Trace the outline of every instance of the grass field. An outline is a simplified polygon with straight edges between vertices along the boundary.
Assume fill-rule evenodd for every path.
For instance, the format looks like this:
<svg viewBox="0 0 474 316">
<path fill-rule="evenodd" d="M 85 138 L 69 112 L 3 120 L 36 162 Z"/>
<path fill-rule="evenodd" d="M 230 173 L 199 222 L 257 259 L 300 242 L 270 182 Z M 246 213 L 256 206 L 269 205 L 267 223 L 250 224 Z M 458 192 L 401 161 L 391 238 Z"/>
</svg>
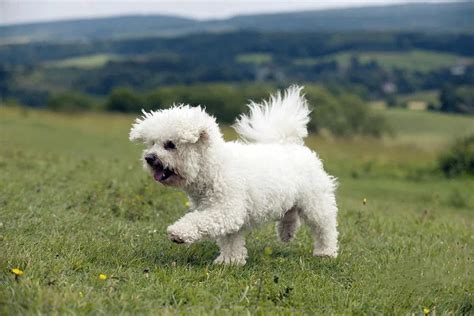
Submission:
<svg viewBox="0 0 474 316">
<path fill-rule="evenodd" d="M 236 61 L 240 63 L 246 63 L 259 64 L 268 63 L 272 61 L 272 56 L 271 54 L 261 53 L 251 53 L 247 54 L 243 54 L 236 56 Z"/>
<path fill-rule="evenodd" d="M 48 63 L 47 62 L 47 66 L 57 68 L 75 68 L 88 69 L 99 68 L 103 66 L 110 61 L 119 60 L 121 57 L 111 54 L 93 54 L 95 55 L 90 55 L 64 59 Z"/>
<path fill-rule="evenodd" d="M 419 71 L 424 72 L 444 67 L 449 67 L 454 65 L 461 60 L 468 62 L 472 62 L 472 59 L 461 57 L 453 54 L 419 50 L 413 51 L 403 52 L 346 52 L 334 54 L 320 58 L 311 59 L 313 58 L 296 60 L 296 63 L 309 65 L 324 61 L 334 60 L 343 66 L 348 66 L 352 57 L 353 56 L 357 56 L 360 62 L 365 63 L 375 59 L 382 67 L 393 68 L 408 69 L 414 71 Z"/>
<path fill-rule="evenodd" d="M 427 90 L 425 91 L 421 91 L 413 93 L 401 95 L 398 98 L 399 103 L 402 103 L 410 101 L 420 101 L 428 103 L 437 104 L 439 103 L 439 91 L 433 90 Z"/>
<path fill-rule="evenodd" d="M 473 313 L 474 276 L 472 272 L 474 253 L 473 217 L 474 201 L 474 180 L 469 178 L 448 180 L 431 170 L 435 168 L 437 155 L 454 136 L 472 132 L 474 119 L 428 113 L 414 113 L 400 110 L 384 112 L 396 130 L 396 136 L 380 140 L 368 139 L 341 140 L 311 136 L 306 143 L 319 152 L 330 172 L 339 177 L 338 203 L 341 252 L 337 259 L 319 259 L 311 257 L 311 241 L 306 229 L 302 229 L 293 243 L 287 245 L 277 242 L 272 224 L 251 233 L 247 239 L 250 257 L 245 267 L 224 267 L 211 265 L 218 248 L 208 241 L 188 246 L 174 245 L 166 239 L 165 228 L 186 211 L 184 194 L 157 185 L 142 170 L 138 159 L 142 148 L 128 142 L 127 136 L 132 117 L 96 114 L 69 116 L 45 112 L 0 108 L 0 315 L 36 314 L 249 314 L 406 314 L 423 315 L 423 309 L 429 309 L 430 315 Z M 11 268 L 19 268 L 25 273 L 15 279 Z M 226 138 L 236 137 L 226 128 Z"/>
</svg>

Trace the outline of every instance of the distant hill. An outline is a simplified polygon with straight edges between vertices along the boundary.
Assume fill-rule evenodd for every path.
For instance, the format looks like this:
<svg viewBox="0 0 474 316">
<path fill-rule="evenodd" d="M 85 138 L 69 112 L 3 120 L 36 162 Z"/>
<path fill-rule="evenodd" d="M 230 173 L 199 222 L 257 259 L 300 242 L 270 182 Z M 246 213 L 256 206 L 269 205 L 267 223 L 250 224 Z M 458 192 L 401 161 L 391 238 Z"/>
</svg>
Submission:
<svg viewBox="0 0 474 316">
<path fill-rule="evenodd" d="M 238 16 L 223 20 L 213 20 L 201 21 L 180 17 L 159 15 L 141 16 L 128 16 L 39 23 L 4 26 L 0 26 L 0 42 L 6 43 L 36 41 L 67 41 L 154 36 L 172 36 L 195 32 L 247 29 L 266 31 L 409 31 L 436 32 L 463 32 L 474 33 L 474 2 L 466 2 L 429 4 L 425 3 L 340 9 L 287 13 Z"/>
<path fill-rule="evenodd" d="M 263 30 L 307 30 L 330 31 L 372 31 L 376 30 L 387 31 L 428 31 L 432 32 L 459 31 L 474 32 L 474 2 L 459 2 L 457 3 L 444 3 L 430 4 L 424 3 L 353 8 L 325 10 L 319 11 L 239 16 L 229 19 L 224 23 L 240 28 L 247 28 Z"/>
<path fill-rule="evenodd" d="M 141 36 L 142 37 L 160 35 L 177 35 L 189 32 L 199 23 L 195 20 L 186 18 L 162 15 L 154 15 L 152 16 L 123 16 L 103 18 L 57 21 L 5 26 L 0 26 L 0 39 L 10 42 L 39 41 L 47 40 L 62 41 L 93 40 L 115 38 L 125 38 Z"/>
</svg>

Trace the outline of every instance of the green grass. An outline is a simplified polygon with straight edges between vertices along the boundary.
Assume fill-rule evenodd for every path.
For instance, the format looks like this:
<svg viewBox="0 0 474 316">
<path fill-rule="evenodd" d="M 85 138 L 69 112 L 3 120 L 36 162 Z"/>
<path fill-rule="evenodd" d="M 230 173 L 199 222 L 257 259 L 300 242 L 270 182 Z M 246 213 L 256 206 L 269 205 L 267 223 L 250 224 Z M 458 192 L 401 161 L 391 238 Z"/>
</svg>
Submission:
<svg viewBox="0 0 474 316">
<path fill-rule="evenodd" d="M 119 56 L 111 54 L 95 54 L 93 55 L 89 55 L 71 58 L 64 59 L 52 62 L 47 64 L 47 66 L 57 68 L 75 68 L 88 69 L 99 68 L 103 66 L 110 61 L 119 60 L 120 58 Z"/>
<path fill-rule="evenodd" d="M 426 150 L 437 151 L 447 147 L 451 143 L 453 139 L 474 134 L 474 116 L 465 116 L 453 114 L 442 114 L 438 112 L 418 111 L 410 111 L 399 109 L 391 109 L 383 112 L 389 123 L 398 134 L 393 141 L 397 143 L 414 144 L 419 148 Z"/>
<path fill-rule="evenodd" d="M 262 64 L 267 63 L 272 61 L 272 56 L 271 54 L 261 53 L 251 53 L 247 54 L 243 54 L 236 56 L 236 61 L 240 63 L 245 63 Z"/>
<path fill-rule="evenodd" d="M 352 56 L 357 56 L 361 62 L 365 63 L 375 59 L 382 67 L 391 68 L 397 68 L 424 72 L 440 68 L 453 66 L 454 65 L 461 60 L 472 62 L 472 59 L 458 56 L 453 54 L 428 51 L 416 50 L 407 52 L 346 52 L 334 54 L 320 58 L 308 58 L 296 60 L 294 63 L 306 65 L 311 65 L 323 61 L 335 60 L 342 66 L 348 66 Z"/>
<path fill-rule="evenodd" d="M 438 104 L 439 102 L 439 91 L 433 90 L 427 90 L 425 91 L 421 91 L 409 94 L 407 94 L 399 95 L 398 99 L 399 103 L 403 104 L 403 103 L 411 101 L 420 101 L 424 102 L 428 104 Z"/>
<path fill-rule="evenodd" d="M 69 116 L 44 112 L 0 108 L 0 315 L 35 314 L 249 314 L 421 314 L 425 306 L 439 314 L 472 313 L 474 279 L 472 271 L 473 237 L 474 179 L 447 180 L 435 174 L 414 177 L 415 171 L 434 165 L 440 141 L 447 141 L 464 131 L 468 121 L 462 117 L 393 111 L 385 113 L 392 121 L 399 122 L 397 138 L 381 140 L 362 139 L 342 140 L 311 136 L 306 143 L 318 151 L 330 172 L 340 178 L 338 194 L 341 253 L 337 259 L 319 259 L 311 257 L 311 242 L 306 228 L 300 231 L 295 241 L 288 245 L 276 242 L 273 226 L 267 225 L 251 233 L 247 239 L 250 258 L 245 267 L 224 267 L 211 265 L 218 249 L 212 242 L 201 242 L 188 247 L 173 244 L 166 239 L 165 228 L 185 212 L 185 196 L 180 192 L 159 186 L 143 172 L 138 159 L 142 147 L 128 143 L 127 136 L 133 117 L 96 114 Z M 424 147 L 424 139 L 417 140 L 417 132 L 434 136 L 434 147 Z M 16 281 L 10 269 L 20 267 L 25 273 Z M 98 280 L 99 273 L 107 274 L 107 281 Z M 236 137 L 225 129 L 226 138 Z M 262 251 L 266 246 L 272 249 L 272 253 Z"/>
</svg>

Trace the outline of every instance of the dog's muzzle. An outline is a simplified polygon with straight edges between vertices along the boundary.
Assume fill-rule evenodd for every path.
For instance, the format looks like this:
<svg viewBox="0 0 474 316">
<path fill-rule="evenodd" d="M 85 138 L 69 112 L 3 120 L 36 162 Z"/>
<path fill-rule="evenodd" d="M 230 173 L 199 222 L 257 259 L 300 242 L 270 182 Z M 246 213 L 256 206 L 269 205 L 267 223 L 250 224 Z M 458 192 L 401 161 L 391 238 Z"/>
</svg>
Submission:
<svg viewBox="0 0 474 316">
<path fill-rule="evenodd" d="M 148 165 L 152 167 L 153 168 L 161 166 L 161 170 L 163 167 L 161 162 L 158 158 L 156 154 L 152 153 L 150 154 L 146 154 L 144 157 L 144 158 Z"/>
<path fill-rule="evenodd" d="M 173 170 L 167 167 L 164 167 L 163 164 L 157 156 L 156 154 L 152 153 L 144 155 L 144 159 L 148 165 L 152 168 L 153 172 L 153 176 L 155 180 L 163 183 L 164 182 L 169 178 L 175 174 Z"/>
</svg>

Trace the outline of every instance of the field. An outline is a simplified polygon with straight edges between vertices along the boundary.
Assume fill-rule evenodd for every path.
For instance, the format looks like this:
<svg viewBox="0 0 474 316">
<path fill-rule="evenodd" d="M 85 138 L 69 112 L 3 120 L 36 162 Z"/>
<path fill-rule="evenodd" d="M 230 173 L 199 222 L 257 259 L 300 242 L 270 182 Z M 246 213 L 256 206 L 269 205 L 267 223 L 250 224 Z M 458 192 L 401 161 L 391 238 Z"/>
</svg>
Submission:
<svg viewBox="0 0 474 316">
<path fill-rule="evenodd" d="M 420 50 L 412 50 L 414 51 L 402 52 L 346 52 L 333 54 L 322 58 L 312 59 L 302 59 L 294 61 L 298 64 L 304 64 L 309 65 L 324 61 L 334 60 L 343 66 L 348 66 L 353 55 L 354 56 L 358 57 L 360 62 L 366 63 L 372 60 L 377 61 L 382 67 L 390 69 L 395 68 L 425 72 L 444 67 L 450 67 L 461 61 L 468 63 L 472 63 L 472 59 L 458 56 L 454 54 L 436 52 Z"/>
<path fill-rule="evenodd" d="M 340 187 L 338 193 L 341 253 L 337 259 L 318 259 L 311 256 L 310 238 L 306 229 L 302 229 L 292 244 L 282 244 L 276 241 L 273 225 L 267 225 L 249 234 L 247 240 L 250 257 L 245 267 L 225 267 L 211 265 L 218 248 L 208 241 L 188 246 L 174 245 L 166 239 L 165 228 L 186 211 L 186 199 L 183 193 L 156 185 L 141 169 L 139 158 L 141 147 L 130 143 L 126 138 L 133 116 L 93 114 L 71 116 L 46 112 L 0 107 L 0 315 L 35 314 L 249 314 L 407 314 L 422 315 L 425 308 L 432 314 L 468 314 L 473 312 L 474 275 L 472 269 L 474 242 L 473 230 L 474 180 L 468 178 L 447 180 L 435 171 L 437 155 L 457 136 L 474 133 L 474 118 L 398 110 L 383 110 L 395 131 L 394 136 L 379 140 L 363 138 L 348 140 L 310 135 L 307 142 L 324 160 L 329 172 L 339 177 Z M 25 273 L 15 278 L 11 268 L 19 268 Z M 225 136 L 231 140 L 235 135 L 226 127 Z"/>
<path fill-rule="evenodd" d="M 295 64 L 312 65 L 322 61 L 334 60 L 344 67 L 349 65 L 350 60 L 352 56 L 357 56 L 361 62 L 367 63 L 371 60 L 375 60 L 382 66 L 386 68 L 394 68 L 407 69 L 421 71 L 428 71 L 444 67 L 450 67 L 461 61 L 468 63 L 473 61 L 469 58 L 463 58 L 454 54 L 436 52 L 420 50 L 415 50 L 406 52 L 345 52 L 333 54 L 320 58 L 311 58 L 295 59 Z M 89 69 L 100 68 L 110 61 L 118 61 L 124 58 L 117 55 L 111 54 L 93 54 L 84 56 L 64 59 L 46 63 L 46 66 L 52 68 L 72 68 Z M 267 63 L 272 61 L 272 55 L 264 53 L 249 53 L 236 56 L 236 61 L 240 63 L 247 63 L 260 64 Z"/>
<path fill-rule="evenodd" d="M 103 66 L 107 63 L 111 61 L 121 60 L 121 57 L 111 54 L 93 54 L 95 55 L 90 55 L 78 57 L 64 59 L 52 62 L 47 63 L 46 65 L 53 68 L 75 68 L 88 69 L 99 68 Z"/>
<path fill-rule="evenodd" d="M 254 53 L 252 54 L 243 54 L 239 55 L 236 57 L 236 61 L 240 63 L 246 63 L 261 64 L 268 63 L 272 61 L 272 55 L 270 54 L 258 53 Z"/>
</svg>

